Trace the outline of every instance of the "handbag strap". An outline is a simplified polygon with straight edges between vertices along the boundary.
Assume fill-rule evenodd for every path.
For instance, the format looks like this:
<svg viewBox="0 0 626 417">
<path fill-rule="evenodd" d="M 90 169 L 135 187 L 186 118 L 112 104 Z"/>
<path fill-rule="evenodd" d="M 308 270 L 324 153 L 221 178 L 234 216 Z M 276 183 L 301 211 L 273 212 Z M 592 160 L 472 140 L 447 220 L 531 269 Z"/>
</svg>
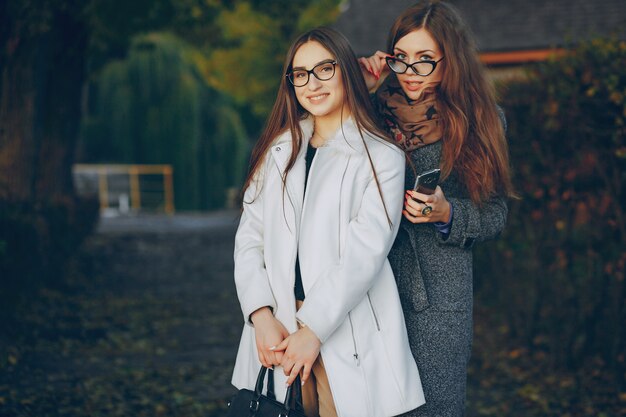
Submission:
<svg viewBox="0 0 626 417">
<path fill-rule="evenodd" d="M 268 373 L 267 397 L 275 400 L 273 369 L 262 366 L 261 365 L 255 386 L 255 400 L 251 401 L 250 408 L 253 416 L 258 409 L 259 399 L 262 395 L 265 378 L 265 374 Z M 295 410 L 303 413 L 304 411 L 302 400 L 301 380 L 299 374 L 292 384 L 288 387 L 283 404 L 285 413 L 284 416 L 289 416 L 290 410 Z"/>
<path fill-rule="evenodd" d="M 285 399 L 284 404 L 285 404 L 287 413 L 291 410 L 296 410 L 303 413 L 304 411 L 303 403 L 302 398 L 302 385 L 300 375 L 298 375 L 291 385 L 288 388 Z"/>
<path fill-rule="evenodd" d="M 272 368 L 268 368 L 261 366 L 257 379 L 255 386 L 255 397 L 259 398 L 262 394 L 264 386 L 265 375 L 267 371 L 268 373 L 267 397 L 275 400 L 274 385 L 274 373 L 273 375 L 274 370 Z"/>
<path fill-rule="evenodd" d="M 272 399 L 275 400 L 276 398 L 274 388 L 275 390 L 274 377 L 274 372 L 273 368 L 270 368 L 268 372 L 267 393 L 267 397 Z"/>
</svg>

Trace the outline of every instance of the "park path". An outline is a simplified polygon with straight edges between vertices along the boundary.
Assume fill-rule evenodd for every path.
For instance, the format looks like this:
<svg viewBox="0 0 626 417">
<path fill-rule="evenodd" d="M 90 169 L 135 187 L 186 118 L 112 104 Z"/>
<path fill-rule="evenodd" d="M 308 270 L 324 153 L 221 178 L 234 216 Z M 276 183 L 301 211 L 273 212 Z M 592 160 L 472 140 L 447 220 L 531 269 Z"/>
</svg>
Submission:
<svg viewBox="0 0 626 417">
<path fill-rule="evenodd" d="M 151 216 L 104 219 L 100 222 L 97 235 L 88 244 L 88 250 L 97 262 L 94 273 L 109 276 L 108 285 L 119 291 L 120 296 L 144 300 L 149 304 L 171 306 L 167 330 L 162 336 L 176 342 L 167 353 L 158 355 L 154 364 L 195 366 L 200 364 L 210 372 L 211 386 L 198 386 L 198 392 L 205 391 L 207 400 L 223 399 L 232 393 L 230 378 L 241 331 L 242 320 L 233 279 L 233 256 L 234 236 L 239 218 L 239 211 L 223 211 L 207 214 L 167 216 Z"/>
<path fill-rule="evenodd" d="M 74 274 L 63 288 L 47 290 L 22 319 L 22 334 L 8 346 L 9 363 L 0 376 L 0 415 L 31 416 L 125 416 L 193 416 L 222 415 L 226 401 L 234 392 L 230 379 L 242 324 L 242 319 L 233 281 L 233 241 L 238 219 L 238 211 L 221 211 L 216 213 L 167 216 L 150 215 L 101 219 L 96 233 L 85 242 L 74 266 Z"/>
</svg>

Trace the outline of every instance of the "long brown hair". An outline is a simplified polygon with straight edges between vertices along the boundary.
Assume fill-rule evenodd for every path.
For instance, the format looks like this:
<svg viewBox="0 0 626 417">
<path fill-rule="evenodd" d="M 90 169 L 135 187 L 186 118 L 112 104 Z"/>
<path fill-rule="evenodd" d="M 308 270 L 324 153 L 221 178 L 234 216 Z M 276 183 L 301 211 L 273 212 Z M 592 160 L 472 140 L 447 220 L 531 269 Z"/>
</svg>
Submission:
<svg viewBox="0 0 626 417">
<path fill-rule="evenodd" d="M 504 134 L 503 123 L 499 115 L 493 84 L 488 80 L 484 66 L 479 59 L 475 41 L 469 29 L 454 7 L 444 2 L 436 1 L 424 1 L 408 8 L 396 19 L 390 31 L 387 46 L 388 53 L 392 54 L 396 42 L 410 32 L 423 28 L 428 31 L 438 45 L 444 57 L 442 79 L 437 88 L 437 110 L 441 117 L 443 131 L 442 156 L 441 166 L 443 179 L 447 177 L 454 171 L 465 186 L 471 199 L 478 204 L 496 194 L 514 196 L 510 175 L 508 147 Z"/>
<path fill-rule="evenodd" d="M 291 134 L 292 148 L 291 154 L 282 179 L 284 188 L 289 171 L 293 168 L 304 139 L 299 122 L 309 114 L 299 103 L 296 97 L 294 89 L 285 76 L 291 71 L 294 57 L 298 49 L 306 43 L 313 41 L 317 42 L 330 52 L 336 60 L 341 72 L 345 99 L 345 103 L 350 111 L 361 136 L 382 200 L 382 191 L 367 146 L 364 141 L 362 131 L 367 131 L 388 142 L 387 134 L 377 125 L 375 113 L 362 73 L 355 55 L 346 38 L 336 30 L 325 27 L 319 27 L 300 35 L 292 44 L 286 56 L 276 100 L 261 136 L 254 147 L 251 156 L 250 169 L 243 187 L 243 192 L 247 189 L 259 170 L 266 154 L 275 139 L 282 133 L 289 130 Z M 383 204 L 386 212 L 386 207 L 383 199 Z"/>
</svg>

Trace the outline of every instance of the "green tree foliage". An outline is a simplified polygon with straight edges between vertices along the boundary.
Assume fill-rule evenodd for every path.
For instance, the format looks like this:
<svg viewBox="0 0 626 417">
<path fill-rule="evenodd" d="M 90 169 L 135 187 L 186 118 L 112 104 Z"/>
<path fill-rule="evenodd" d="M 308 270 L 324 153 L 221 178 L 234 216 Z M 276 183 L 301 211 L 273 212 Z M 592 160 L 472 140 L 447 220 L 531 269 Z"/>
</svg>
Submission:
<svg viewBox="0 0 626 417">
<path fill-rule="evenodd" d="M 281 74 L 284 58 L 290 43 L 298 34 L 314 27 L 332 23 L 339 14 L 338 0 L 319 0 L 315 1 L 293 0 L 284 0 L 271 2 L 251 1 L 238 2 L 233 9 L 224 9 L 215 22 L 223 32 L 223 45 L 212 52 L 212 60 L 210 82 L 221 91 L 231 94 L 239 103 L 250 105 L 254 114 L 262 118 L 268 114 L 273 104 Z"/>
<path fill-rule="evenodd" d="M 15 301 L 15 289 L 33 281 L 33 288 L 46 279 L 57 281 L 61 276 L 60 266 L 95 223 L 97 206 L 79 199 L 74 194 L 71 171 L 81 118 L 81 103 L 85 81 L 96 74 L 109 60 L 124 56 L 133 34 L 159 29 L 169 29 L 201 45 L 212 45 L 220 42 L 219 29 L 214 23 L 220 9 L 232 6 L 230 0 L 5 0 L 0 2 L 0 249 L 1 306 L 7 306 L 4 300 Z"/>
<path fill-rule="evenodd" d="M 91 31 L 89 54 L 90 69 L 93 74 L 111 59 L 122 58 L 126 55 L 131 40 L 135 34 L 157 31 L 171 31 L 192 44 L 201 47 L 212 47 L 221 41 L 220 29 L 215 23 L 215 19 L 224 8 L 232 7 L 233 0 L 135 0 L 131 1 L 117 0 L 89 0 L 84 3 L 84 17 Z"/>
<path fill-rule="evenodd" d="M 165 163 L 174 165 L 174 178 L 176 206 L 181 209 L 206 209 L 224 206 L 227 187 L 240 187 L 245 168 L 247 149 L 247 138 L 240 119 L 226 97 L 208 86 L 202 73 L 207 64 L 206 59 L 198 50 L 170 33 L 153 33 L 134 37 L 126 59 L 110 63 L 103 69 L 92 90 L 92 114 L 85 118 L 83 136 L 86 159 L 92 162 Z"/>
<path fill-rule="evenodd" d="M 509 83 L 503 91 L 503 103 L 509 123 L 508 133 L 517 187 L 522 199 L 512 203 L 507 230 L 503 239 L 482 250 L 478 259 L 482 267 L 492 272 L 480 281 L 482 300 L 496 303 L 504 313 L 512 336 L 531 351 L 544 351 L 553 358 L 554 365 L 577 369 L 595 358 L 617 373 L 617 377 L 624 383 L 626 340 L 626 286 L 624 282 L 626 258 L 626 74 L 623 64 L 626 60 L 626 42 L 600 39 L 582 44 L 567 55 L 533 67 L 527 78 Z"/>
</svg>

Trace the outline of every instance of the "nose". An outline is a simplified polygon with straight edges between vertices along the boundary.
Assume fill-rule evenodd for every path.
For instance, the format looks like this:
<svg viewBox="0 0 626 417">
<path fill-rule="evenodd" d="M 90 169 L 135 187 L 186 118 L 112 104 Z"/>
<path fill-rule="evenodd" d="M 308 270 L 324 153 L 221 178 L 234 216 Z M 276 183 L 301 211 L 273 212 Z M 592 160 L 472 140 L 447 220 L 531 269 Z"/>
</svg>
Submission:
<svg viewBox="0 0 626 417">
<path fill-rule="evenodd" d="M 308 88 L 311 90 L 316 90 L 320 88 L 322 84 L 313 74 L 311 74 L 309 80 L 308 84 Z"/>
</svg>

